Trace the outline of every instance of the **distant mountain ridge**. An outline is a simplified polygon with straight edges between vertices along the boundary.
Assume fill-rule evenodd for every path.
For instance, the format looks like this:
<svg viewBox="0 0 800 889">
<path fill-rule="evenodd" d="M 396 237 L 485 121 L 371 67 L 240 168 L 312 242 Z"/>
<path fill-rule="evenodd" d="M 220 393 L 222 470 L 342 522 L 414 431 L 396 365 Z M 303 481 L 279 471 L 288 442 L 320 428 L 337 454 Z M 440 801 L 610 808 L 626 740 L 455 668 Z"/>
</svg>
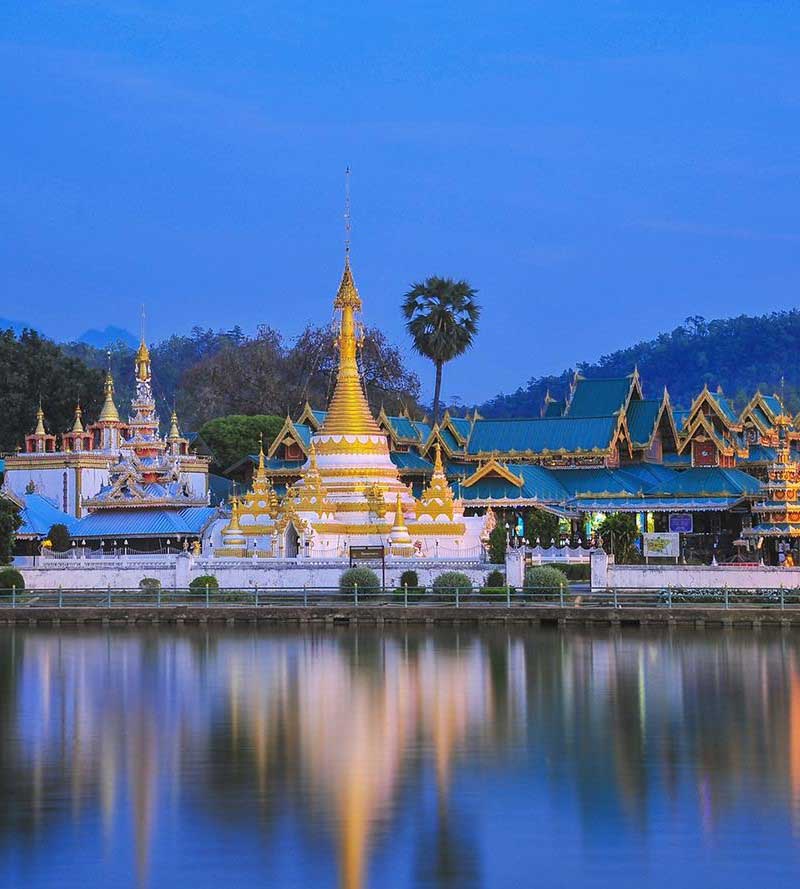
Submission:
<svg viewBox="0 0 800 889">
<path fill-rule="evenodd" d="M 74 340 L 83 343 L 93 347 L 102 349 L 121 344 L 134 349 L 138 346 L 138 338 L 126 329 L 110 325 L 102 329 L 89 329 Z"/>
<path fill-rule="evenodd" d="M 734 318 L 708 321 L 700 316 L 692 316 L 672 331 L 603 356 L 596 362 L 578 364 L 577 371 L 588 378 L 625 376 L 637 367 L 642 381 L 646 397 L 659 397 L 666 385 L 673 406 L 688 407 L 704 385 L 715 391 L 719 385 L 740 410 L 758 388 L 765 394 L 784 393 L 786 406 L 793 413 L 800 409 L 800 309 L 755 316 L 742 315 Z M 567 369 L 560 374 L 535 377 L 511 394 L 501 394 L 477 407 L 485 417 L 539 417 L 547 392 L 557 399 L 567 395 L 575 369 Z"/>
</svg>

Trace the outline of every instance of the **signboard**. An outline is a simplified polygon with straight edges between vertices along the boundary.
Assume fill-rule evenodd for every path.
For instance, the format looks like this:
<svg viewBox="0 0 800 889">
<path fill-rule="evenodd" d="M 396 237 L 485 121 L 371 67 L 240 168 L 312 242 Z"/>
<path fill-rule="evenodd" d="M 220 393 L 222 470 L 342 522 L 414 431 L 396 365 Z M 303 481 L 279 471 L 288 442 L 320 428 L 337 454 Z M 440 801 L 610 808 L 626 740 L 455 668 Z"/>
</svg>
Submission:
<svg viewBox="0 0 800 889">
<path fill-rule="evenodd" d="M 647 533 L 643 535 L 645 557 L 661 557 L 678 558 L 680 555 L 680 535 L 677 533 Z"/>
<path fill-rule="evenodd" d="M 693 533 L 693 518 L 691 514 L 677 513 L 669 514 L 669 531 L 675 533 L 683 533 L 688 534 Z"/>
</svg>

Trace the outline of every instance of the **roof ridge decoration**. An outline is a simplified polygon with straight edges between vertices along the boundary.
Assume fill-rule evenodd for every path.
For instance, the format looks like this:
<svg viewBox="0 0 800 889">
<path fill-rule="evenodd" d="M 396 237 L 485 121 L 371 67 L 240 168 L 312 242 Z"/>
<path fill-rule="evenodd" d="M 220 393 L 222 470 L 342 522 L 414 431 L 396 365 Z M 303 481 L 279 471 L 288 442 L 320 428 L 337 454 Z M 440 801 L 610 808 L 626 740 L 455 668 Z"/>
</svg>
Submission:
<svg viewBox="0 0 800 889">
<path fill-rule="evenodd" d="M 104 384 L 104 402 L 98 419 L 98 423 L 118 423 L 120 419 L 118 411 L 114 401 L 114 382 L 110 367 L 106 373 Z"/>
<path fill-rule="evenodd" d="M 431 517 L 435 522 L 439 516 L 445 515 L 449 521 L 453 523 L 455 506 L 453 494 L 444 472 L 441 456 L 441 447 L 437 441 L 435 447 L 435 453 L 434 470 L 430 480 L 419 499 L 415 504 L 416 515 L 417 519 L 424 515 Z"/>
<path fill-rule="evenodd" d="M 486 462 L 480 464 L 477 470 L 471 475 L 460 483 L 463 488 L 468 488 L 472 486 L 488 475 L 494 474 L 509 482 L 517 487 L 521 488 L 524 483 L 524 478 L 515 474 L 504 464 L 499 462 L 495 456 L 491 456 Z"/>
<path fill-rule="evenodd" d="M 283 444 L 285 444 L 288 438 L 298 445 L 305 456 L 308 457 L 308 448 L 300 435 L 297 431 L 297 427 L 291 417 L 287 416 L 281 429 L 274 439 L 267 453 L 267 458 L 273 458 L 278 448 Z"/>
</svg>

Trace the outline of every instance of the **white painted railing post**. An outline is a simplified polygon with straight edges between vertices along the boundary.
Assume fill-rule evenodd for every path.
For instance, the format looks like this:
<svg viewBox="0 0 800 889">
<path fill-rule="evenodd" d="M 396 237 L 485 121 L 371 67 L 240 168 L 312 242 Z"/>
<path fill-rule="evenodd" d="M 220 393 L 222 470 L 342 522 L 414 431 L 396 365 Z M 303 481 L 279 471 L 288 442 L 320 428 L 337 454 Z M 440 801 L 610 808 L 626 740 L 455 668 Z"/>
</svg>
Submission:
<svg viewBox="0 0 800 889">
<path fill-rule="evenodd" d="M 404 607 L 407 608 L 408 606 L 408 585 L 407 580 L 404 584 Z"/>
<path fill-rule="evenodd" d="M 354 606 L 358 608 L 358 585 L 356 581 L 354 584 Z"/>
</svg>

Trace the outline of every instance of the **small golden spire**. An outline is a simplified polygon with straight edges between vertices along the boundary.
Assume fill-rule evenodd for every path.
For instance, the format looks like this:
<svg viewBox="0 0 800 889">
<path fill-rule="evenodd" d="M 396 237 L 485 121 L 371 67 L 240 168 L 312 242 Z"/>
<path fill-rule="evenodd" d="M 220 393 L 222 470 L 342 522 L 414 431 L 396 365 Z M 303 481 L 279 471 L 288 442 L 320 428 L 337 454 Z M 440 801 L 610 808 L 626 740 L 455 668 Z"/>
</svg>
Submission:
<svg viewBox="0 0 800 889">
<path fill-rule="evenodd" d="M 232 508 L 230 521 L 225 531 L 240 531 L 241 529 L 239 523 L 239 501 L 237 497 L 232 498 Z"/>
<path fill-rule="evenodd" d="M 33 435 L 42 436 L 46 435 L 46 431 L 44 425 L 44 413 L 42 407 L 41 398 L 40 398 L 36 416 L 37 424 Z"/>
<path fill-rule="evenodd" d="M 149 382 L 151 378 L 150 357 L 149 349 L 145 341 L 145 315 L 144 306 L 142 306 L 141 317 L 141 325 L 140 344 L 137 352 L 135 361 L 136 373 L 136 379 L 140 382 Z"/>
<path fill-rule="evenodd" d="M 398 491 L 396 498 L 396 504 L 394 525 L 394 529 L 401 530 L 407 530 L 404 517 L 403 505 L 402 504 L 401 495 Z"/>
<path fill-rule="evenodd" d="M 79 402 L 76 406 L 74 423 L 71 431 L 74 433 L 80 434 L 84 432 L 84 428 L 82 422 L 82 410 Z"/>
<path fill-rule="evenodd" d="M 168 436 L 168 440 L 176 440 L 181 438 L 180 433 L 177 414 L 174 408 L 171 415 L 171 424 Z"/>
<path fill-rule="evenodd" d="M 119 422 L 119 415 L 114 400 L 114 387 L 113 376 L 109 367 L 106 376 L 104 386 L 105 400 L 99 418 L 99 422 Z"/>
<path fill-rule="evenodd" d="M 435 444 L 435 451 L 434 474 L 433 472 L 434 477 L 439 476 L 444 476 L 443 467 L 441 457 L 441 450 L 440 443 L 437 441 Z"/>
</svg>

